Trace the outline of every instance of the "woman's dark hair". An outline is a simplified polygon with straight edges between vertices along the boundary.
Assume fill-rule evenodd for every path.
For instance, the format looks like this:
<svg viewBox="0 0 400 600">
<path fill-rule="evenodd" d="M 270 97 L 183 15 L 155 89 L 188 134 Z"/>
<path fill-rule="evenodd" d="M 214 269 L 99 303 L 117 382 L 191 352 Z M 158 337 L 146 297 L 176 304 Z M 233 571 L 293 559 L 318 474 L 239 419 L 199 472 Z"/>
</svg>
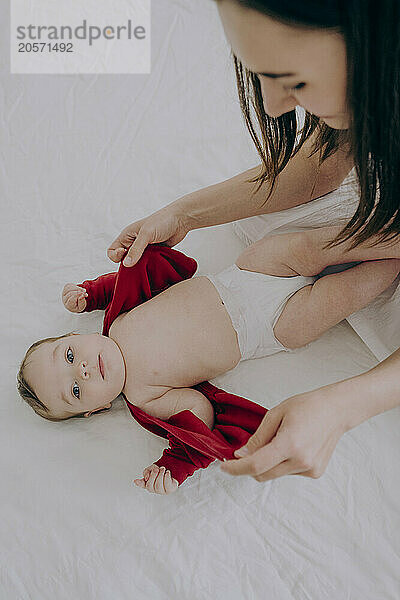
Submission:
<svg viewBox="0 0 400 600">
<path fill-rule="evenodd" d="M 348 155 L 353 157 L 360 193 L 359 205 L 353 217 L 329 246 L 351 238 L 351 248 L 377 234 L 377 241 L 392 240 L 400 233 L 400 197 L 396 179 L 400 174 L 400 6 L 399 0 L 354 0 L 233 0 L 241 6 L 258 11 L 282 23 L 301 28 L 324 28 L 341 34 L 345 41 L 347 52 L 347 105 L 349 109 L 349 130 L 334 130 L 317 117 L 306 111 L 304 125 L 296 148 L 297 122 L 295 109 L 274 119 L 265 113 L 258 76 L 244 67 L 238 58 L 233 54 L 240 103 L 245 121 L 263 163 L 263 172 L 248 182 L 259 182 L 257 191 L 266 180 L 270 180 L 271 186 L 267 201 L 272 193 L 279 174 L 315 130 L 316 137 L 312 153 L 320 151 L 320 164 L 340 148 L 348 147 Z M 251 115 L 250 104 L 255 111 L 262 140 L 257 137 Z"/>
</svg>

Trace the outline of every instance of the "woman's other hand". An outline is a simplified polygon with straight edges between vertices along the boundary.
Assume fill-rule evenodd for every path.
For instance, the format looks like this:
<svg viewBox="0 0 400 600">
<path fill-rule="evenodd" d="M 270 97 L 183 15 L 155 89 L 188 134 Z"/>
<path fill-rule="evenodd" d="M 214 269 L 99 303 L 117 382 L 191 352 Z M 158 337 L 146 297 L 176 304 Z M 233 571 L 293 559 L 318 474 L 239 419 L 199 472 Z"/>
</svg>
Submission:
<svg viewBox="0 0 400 600">
<path fill-rule="evenodd" d="M 62 300 L 65 308 L 71 312 L 78 313 L 82 312 L 85 310 L 87 302 L 86 303 L 86 298 L 88 295 L 85 288 L 84 288 L 72 283 L 67 283 L 64 287 L 62 293 Z"/>
<path fill-rule="evenodd" d="M 114 262 L 120 262 L 122 259 L 124 266 L 132 266 L 138 262 L 148 244 L 153 243 L 164 243 L 171 247 L 182 241 L 190 229 L 184 216 L 176 212 L 176 210 L 167 206 L 143 219 L 137 221 L 127 226 L 112 243 L 107 251 L 108 257 Z"/>
<path fill-rule="evenodd" d="M 238 449 L 234 454 L 240 459 L 227 461 L 220 466 L 222 470 L 232 475 L 249 475 L 261 482 L 277 478 L 284 475 L 295 474 L 315 478 L 321 477 L 340 438 L 349 429 L 346 418 L 346 400 L 338 384 L 332 384 L 316 390 L 291 397 L 268 411 L 257 430 L 249 439 L 245 446 L 250 452 L 243 458 L 239 458 Z M 352 398 L 348 398 L 349 404 Z"/>
</svg>

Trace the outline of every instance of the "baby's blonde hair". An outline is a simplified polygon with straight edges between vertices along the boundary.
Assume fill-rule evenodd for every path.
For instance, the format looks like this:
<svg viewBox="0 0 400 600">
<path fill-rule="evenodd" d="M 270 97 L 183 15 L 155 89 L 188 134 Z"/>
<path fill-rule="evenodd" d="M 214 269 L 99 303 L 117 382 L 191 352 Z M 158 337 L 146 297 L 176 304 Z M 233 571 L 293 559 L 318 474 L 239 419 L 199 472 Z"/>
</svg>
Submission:
<svg viewBox="0 0 400 600">
<path fill-rule="evenodd" d="M 84 416 L 85 412 L 65 417 L 57 417 L 51 413 L 48 407 L 43 404 L 25 378 L 25 371 L 30 357 L 37 348 L 44 343 L 53 342 L 71 335 L 77 335 L 73 332 L 72 332 L 56 337 L 45 338 L 34 343 L 29 347 L 20 366 L 17 376 L 17 389 L 20 395 L 33 409 L 38 415 L 50 421 L 60 421 L 72 418 L 80 418 Z"/>
</svg>

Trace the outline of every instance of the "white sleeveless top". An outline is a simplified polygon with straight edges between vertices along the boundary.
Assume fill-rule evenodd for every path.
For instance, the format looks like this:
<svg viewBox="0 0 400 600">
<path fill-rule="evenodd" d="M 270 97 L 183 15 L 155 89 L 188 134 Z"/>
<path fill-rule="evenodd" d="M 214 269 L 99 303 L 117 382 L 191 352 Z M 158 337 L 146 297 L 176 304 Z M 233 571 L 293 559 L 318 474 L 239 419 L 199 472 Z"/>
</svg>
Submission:
<svg viewBox="0 0 400 600">
<path fill-rule="evenodd" d="M 307 203 L 274 213 L 259 215 L 233 222 L 232 225 L 235 232 L 245 244 L 249 245 L 268 234 L 273 234 L 300 231 L 326 226 L 343 224 L 352 217 L 359 203 L 359 188 L 354 166 L 338 189 Z M 346 318 L 349 323 L 378 359 L 382 360 L 400 347 L 400 277 L 399 275 L 392 285 L 366 307 Z"/>
<path fill-rule="evenodd" d="M 233 222 L 233 229 L 242 240 L 248 245 L 260 239 L 271 232 L 278 233 L 284 233 L 298 231 L 343 223 L 349 220 L 354 213 L 358 205 L 359 193 L 356 175 L 354 166 L 338 189 L 306 203 L 284 210 L 268 214 L 259 215 Z"/>
</svg>

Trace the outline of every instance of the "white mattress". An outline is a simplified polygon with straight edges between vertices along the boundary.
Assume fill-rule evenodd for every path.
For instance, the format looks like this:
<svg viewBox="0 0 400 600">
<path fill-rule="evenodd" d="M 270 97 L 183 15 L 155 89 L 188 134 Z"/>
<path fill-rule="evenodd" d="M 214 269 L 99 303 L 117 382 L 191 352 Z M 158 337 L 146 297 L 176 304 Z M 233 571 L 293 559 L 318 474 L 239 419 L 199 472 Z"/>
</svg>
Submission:
<svg viewBox="0 0 400 600">
<path fill-rule="evenodd" d="M 16 395 L 15 375 L 26 348 L 37 339 L 70 331 L 90 332 L 100 330 L 102 314 L 73 315 L 64 310 L 59 295 L 65 282 L 82 280 L 118 268 L 106 258 L 106 248 L 122 227 L 191 191 L 233 176 L 259 162 L 240 115 L 229 53 L 213 2 L 167 0 L 153 5 L 152 73 L 148 76 L 10 76 L 4 47 L 1 56 L 3 70 L 0 99 L 1 189 L 3 205 L 0 235 L 3 265 L 0 434 L 1 496 L 0 544 L 0 598 L 8 600 L 159 600 L 182 599 L 276 600 L 397 600 L 400 594 L 399 413 L 397 409 L 362 424 L 341 438 L 324 475 L 317 480 L 292 475 L 261 484 L 249 477 L 234 478 L 222 473 L 216 463 L 187 480 L 175 494 L 163 497 L 147 493 L 132 484 L 144 468 L 158 458 L 166 442 L 138 426 L 120 398 L 109 412 L 83 420 L 51 423 L 41 419 Z M 376 358 L 346 322 L 340 324 L 306 349 L 243 363 L 212 383 L 271 407 L 293 394 L 363 372 L 376 363 Z M 200 271 L 217 271 L 232 263 L 244 246 L 229 225 L 194 231 L 177 247 L 198 259 Z M 3 40 L 9 16 L 4 2 L 0 8 Z"/>
</svg>

